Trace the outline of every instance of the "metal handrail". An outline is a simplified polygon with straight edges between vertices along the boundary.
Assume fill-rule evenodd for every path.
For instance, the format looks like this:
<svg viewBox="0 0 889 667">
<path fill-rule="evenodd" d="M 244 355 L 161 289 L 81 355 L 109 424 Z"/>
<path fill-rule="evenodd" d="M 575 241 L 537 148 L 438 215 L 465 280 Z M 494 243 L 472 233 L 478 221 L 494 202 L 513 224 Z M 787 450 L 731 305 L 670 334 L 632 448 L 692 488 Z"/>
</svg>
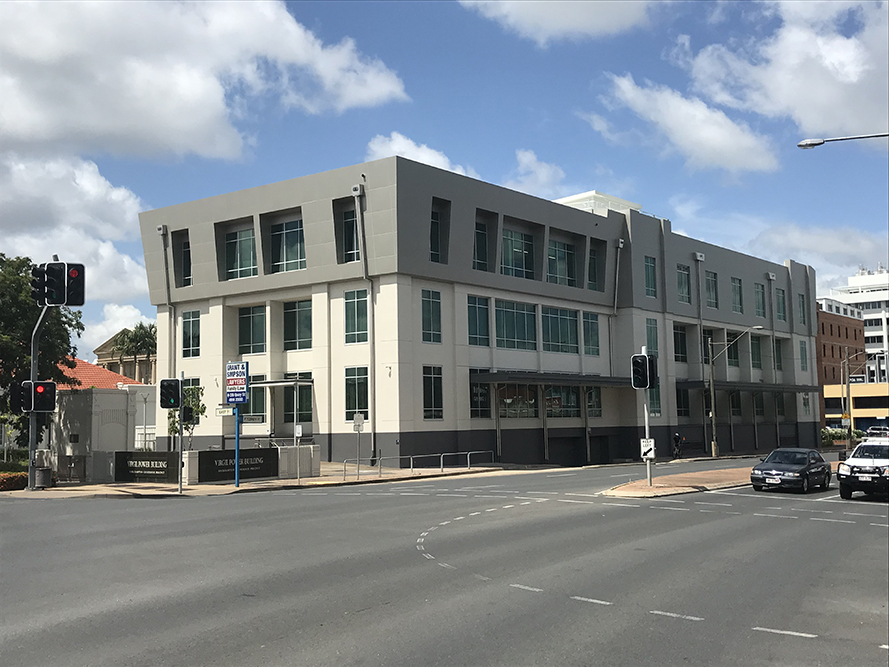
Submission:
<svg viewBox="0 0 889 667">
<path fill-rule="evenodd" d="M 495 454 L 493 450 L 478 450 L 466 452 L 449 452 L 437 454 L 393 456 L 385 457 L 357 458 L 343 459 L 343 481 L 346 481 L 347 475 L 346 469 L 347 463 L 356 463 L 356 479 L 360 479 L 360 465 L 362 460 L 367 460 L 372 467 L 374 460 L 378 468 L 378 476 L 382 478 L 382 462 L 385 460 L 395 460 L 400 461 L 404 459 L 410 459 L 410 473 L 414 475 L 414 460 L 417 459 L 433 457 L 439 457 L 440 463 L 440 472 L 444 472 L 444 456 L 466 456 L 466 465 L 467 469 L 471 469 L 471 456 L 474 454 L 490 454 L 492 464 L 495 459 Z"/>
</svg>

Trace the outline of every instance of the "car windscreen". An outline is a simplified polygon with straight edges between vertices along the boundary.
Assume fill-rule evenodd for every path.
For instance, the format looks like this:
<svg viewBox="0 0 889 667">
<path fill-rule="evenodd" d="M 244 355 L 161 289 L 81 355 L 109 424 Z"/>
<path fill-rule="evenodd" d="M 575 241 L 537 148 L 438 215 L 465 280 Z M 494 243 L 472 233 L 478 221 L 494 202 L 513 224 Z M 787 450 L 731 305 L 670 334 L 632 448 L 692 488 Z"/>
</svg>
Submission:
<svg viewBox="0 0 889 667">
<path fill-rule="evenodd" d="M 853 454 L 854 457 L 860 457 L 884 459 L 889 458 L 889 445 L 860 445 Z"/>
<path fill-rule="evenodd" d="M 807 455 L 803 452 L 773 451 L 764 461 L 769 463 L 792 464 L 804 465 L 807 461 Z"/>
</svg>

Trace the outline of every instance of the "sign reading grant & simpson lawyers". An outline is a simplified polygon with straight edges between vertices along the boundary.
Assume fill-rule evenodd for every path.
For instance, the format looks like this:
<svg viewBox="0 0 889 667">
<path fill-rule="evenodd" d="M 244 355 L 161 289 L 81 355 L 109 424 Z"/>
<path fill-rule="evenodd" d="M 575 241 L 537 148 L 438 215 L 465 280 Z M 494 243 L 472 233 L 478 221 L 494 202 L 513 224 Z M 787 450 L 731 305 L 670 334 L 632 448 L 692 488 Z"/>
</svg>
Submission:
<svg viewBox="0 0 889 667">
<path fill-rule="evenodd" d="M 153 482 L 174 483 L 178 481 L 178 452 L 145 452 L 115 451 L 114 478 L 115 482 Z"/>
<path fill-rule="evenodd" d="M 198 482 L 206 482 L 234 480 L 235 458 L 235 450 L 212 450 L 198 452 Z M 279 457 L 277 447 L 267 449 L 240 449 L 239 474 L 239 479 L 250 478 L 277 477 Z"/>
</svg>

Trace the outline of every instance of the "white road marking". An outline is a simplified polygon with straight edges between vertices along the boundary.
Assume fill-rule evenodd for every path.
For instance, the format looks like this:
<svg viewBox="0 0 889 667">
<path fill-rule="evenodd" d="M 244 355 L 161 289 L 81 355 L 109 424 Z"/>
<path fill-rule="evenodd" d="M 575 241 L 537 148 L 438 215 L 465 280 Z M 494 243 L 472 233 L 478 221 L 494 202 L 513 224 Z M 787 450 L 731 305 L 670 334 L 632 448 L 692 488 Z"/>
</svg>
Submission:
<svg viewBox="0 0 889 667">
<path fill-rule="evenodd" d="M 417 493 L 407 492 L 403 492 L 398 495 L 405 496 L 427 496 L 430 494 L 426 493 Z"/>
<path fill-rule="evenodd" d="M 484 581 L 489 581 L 492 579 L 491 578 L 478 574 L 474 574 L 473 576 L 478 579 Z"/>
<path fill-rule="evenodd" d="M 680 500 L 664 498 L 651 498 L 652 502 L 659 502 L 670 503 L 685 504 L 685 500 Z"/>
<path fill-rule="evenodd" d="M 300 495 L 307 495 L 316 496 L 328 495 L 327 492 L 304 492 Z"/>
<path fill-rule="evenodd" d="M 338 492 L 333 495 L 344 496 L 358 496 L 362 495 L 361 493 L 357 492 Z"/>
<path fill-rule="evenodd" d="M 686 620 L 695 621 L 702 621 L 705 620 L 701 617 L 692 616 L 662 611 L 653 610 L 648 613 Z"/>
<path fill-rule="evenodd" d="M 622 477 L 632 477 L 636 476 L 632 473 L 624 473 L 626 474 L 622 474 L 610 475 L 611 478 Z"/>
<path fill-rule="evenodd" d="M 727 511 L 726 514 L 735 515 L 741 515 L 741 512 Z"/>
<path fill-rule="evenodd" d="M 598 504 L 592 501 L 588 501 L 569 499 L 557 499 L 557 502 L 569 503 L 582 504 Z"/>
<path fill-rule="evenodd" d="M 461 487 L 461 490 L 477 490 L 484 489 L 497 488 L 503 486 L 499 484 L 493 484 L 489 485 L 481 485 L 469 486 Z"/>
<path fill-rule="evenodd" d="M 602 494 L 596 494 L 576 493 L 565 493 L 566 496 L 590 497 L 598 497 Z"/>
<path fill-rule="evenodd" d="M 365 495 L 372 496 L 392 496 L 397 495 L 393 492 L 369 492 Z"/>
<path fill-rule="evenodd" d="M 889 527 L 889 524 L 870 523 L 871 526 L 880 527 Z"/>
<path fill-rule="evenodd" d="M 446 563 L 440 562 L 437 564 L 447 569 L 451 569 L 453 570 L 457 569 L 456 567 Z"/>
<path fill-rule="evenodd" d="M 819 635 L 814 634 L 789 631 L 760 627 L 753 627 L 752 630 L 765 632 L 777 634 L 793 636 L 807 638 L 815 638 Z"/>
<path fill-rule="evenodd" d="M 601 605 L 612 605 L 613 603 L 605 601 L 594 599 L 578 596 L 571 596 L 571 599 L 579 601 L 584 602 Z"/>
<path fill-rule="evenodd" d="M 794 519 L 799 518 L 795 516 L 784 515 L 766 514 L 758 513 L 754 513 L 754 516 L 763 517 L 779 518 Z"/>
<path fill-rule="evenodd" d="M 527 494 L 530 495 L 534 494 L 541 495 L 559 495 L 559 493 L 558 492 L 550 491 L 528 491 Z"/>
<path fill-rule="evenodd" d="M 416 548 L 420 551 L 424 551 L 425 549 L 424 545 L 418 544 Z"/>
<path fill-rule="evenodd" d="M 801 508 L 794 508 L 793 512 L 794 511 L 798 511 L 814 513 L 826 513 L 830 514 L 834 512 L 833 511 L 827 510 L 821 510 Z"/>
<path fill-rule="evenodd" d="M 444 526 L 449 524 L 452 522 L 448 521 L 444 521 L 439 523 L 440 526 Z"/>
<path fill-rule="evenodd" d="M 515 506 L 513 505 L 504 505 L 502 508 L 505 509 L 512 508 Z"/>
<path fill-rule="evenodd" d="M 434 560 L 435 558 L 435 557 L 428 553 L 424 553 L 423 555 L 428 559 Z"/>
<path fill-rule="evenodd" d="M 546 475 L 547 478 L 574 476 L 578 473 L 561 473 L 563 474 L 558 474 Z"/>
<path fill-rule="evenodd" d="M 482 513 L 478 511 L 477 512 L 473 512 L 468 515 L 470 516 L 476 516 Z"/>
<path fill-rule="evenodd" d="M 694 505 L 695 504 L 700 505 L 717 506 L 728 507 L 734 506 L 730 503 L 721 503 L 709 502 L 695 501 Z"/>
<path fill-rule="evenodd" d="M 527 505 L 531 504 L 530 501 L 524 501 L 526 502 L 521 502 L 520 505 Z"/>
<path fill-rule="evenodd" d="M 485 512 L 490 512 L 497 511 L 498 508 L 488 508 L 490 509 L 486 509 Z"/>
<path fill-rule="evenodd" d="M 478 494 L 474 496 L 475 498 L 496 499 L 506 499 L 507 497 L 508 496 L 498 495 L 478 495 Z"/>
<path fill-rule="evenodd" d="M 854 513 L 856 512 L 843 512 L 844 515 L 855 516 L 871 517 L 882 518 L 886 518 L 886 515 L 882 514 Z"/>
<path fill-rule="evenodd" d="M 655 505 L 650 507 L 653 509 L 667 510 L 680 511 L 690 511 L 690 508 L 668 507 L 657 506 Z"/>
<path fill-rule="evenodd" d="M 717 510 L 702 509 L 697 510 L 702 513 L 715 513 L 716 511 Z"/>
<path fill-rule="evenodd" d="M 768 506 L 763 509 L 773 510 L 777 510 L 775 511 L 781 510 L 784 508 L 780 506 Z"/>
<path fill-rule="evenodd" d="M 883 649 L 889 649 L 889 644 L 885 644 L 887 645 L 881 645 L 880 648 Z"/>
<path fill-rule="evenodd" d="M 421 537 L 417 539 L 418 544 L 419 543 L 423 543 L 425 538 L 423 537 Z"/>
<path fill-rule="evenodd" d="M 455 521 L 463 520 L 466 517 L 462 516 L 458 516 L 460 517 L 455 517 L 454 520 Z"/>
<path fill-rule="evenodd" d="M 850 524 L 855 524 L 855 521 L 828 518 L 816 517 L 810 517 L 810 520 L 816 521 L 831 522 L 843 523 Z"/>
<path fill-rule="evenodd" d="M 604 502 L 603 502 L 602 505 L 616 506 L 625 507 L 630 507 L 637 508 L 641 506 L 637 504 L 618 503 Z"/>
<path fill-rule="evenodd" d="M 515 588 L 532 592 L 543 592 L 543 589 L 536 588 L 519 584 L 510 584 L 510 586 Z"/>
<path fill-rule="evenodd" d="M 457 494 L 441 493 L 437 493 L 436 496 L 439 497 L 457 497 L 464 498 L 468 496 L 465 494 Z"/>
</svg>

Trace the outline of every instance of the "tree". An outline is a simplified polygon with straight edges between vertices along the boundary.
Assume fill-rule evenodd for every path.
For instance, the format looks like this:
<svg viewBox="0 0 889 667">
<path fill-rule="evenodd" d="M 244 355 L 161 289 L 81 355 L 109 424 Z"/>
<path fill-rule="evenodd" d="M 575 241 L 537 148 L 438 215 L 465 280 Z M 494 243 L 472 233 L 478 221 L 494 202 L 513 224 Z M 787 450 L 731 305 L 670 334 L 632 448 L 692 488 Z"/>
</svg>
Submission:
<svg viewBox="0 0 889 667">
<path fill-rule="evenodd" d="M 9 403 L 10 394 L 9 390 L 12 385 L 30 379 L 31 357 L 31 336 L 42 309 L 31 297 L 30 286 L 32 261 L 26 257 L 10 258 L 0 252 L 0 363 L 0 421 L 11 425 L 18 431 L 17 444 L 22 447 L 28 447 L 28 414 L 12 414 Z M 76 386 L 80 382 L 63 374 L 62 367 L 74 368 L 77 349 L 72 342 L 72 335 L 79 338 L 84 329 L 80 312 L 66 307 L 49 307 L 46 315 L 39 342 L 38 378 Z M 45 425 L 44 420 L 38 420 L 38 440 Z"/>
<path fill-rule="evenodd" d="M 193 436 L 195 428 L 198 423 L 200 418 L 206 414 L 206 407 L 203 403 L 204 388 L 200 386 L 185 387 L 183 391 L 183 407 L 190 407 L 193 412 L 192 420 L 183 422 L 183 430 L 188 438 L 188 450 L 192 449 Z M 168 410 L 168 435 L 178 434 L 179 428 L 178 410 Z"/>
<path fill-rule="evenodd" d="M 118 355 L 122 367 L 124 357 L 132 357 L 134 362 L 133 379 L 138 380 L 138 355 L 145 355 L 146 362 L 150 362 L 151 355 L 155 354 L 157 346 L 156 331 L 156 324 L 139 322 L 131 329 L 123 329 L 114 336 L 112 343 L 114 353 Z"/>
</svg>

